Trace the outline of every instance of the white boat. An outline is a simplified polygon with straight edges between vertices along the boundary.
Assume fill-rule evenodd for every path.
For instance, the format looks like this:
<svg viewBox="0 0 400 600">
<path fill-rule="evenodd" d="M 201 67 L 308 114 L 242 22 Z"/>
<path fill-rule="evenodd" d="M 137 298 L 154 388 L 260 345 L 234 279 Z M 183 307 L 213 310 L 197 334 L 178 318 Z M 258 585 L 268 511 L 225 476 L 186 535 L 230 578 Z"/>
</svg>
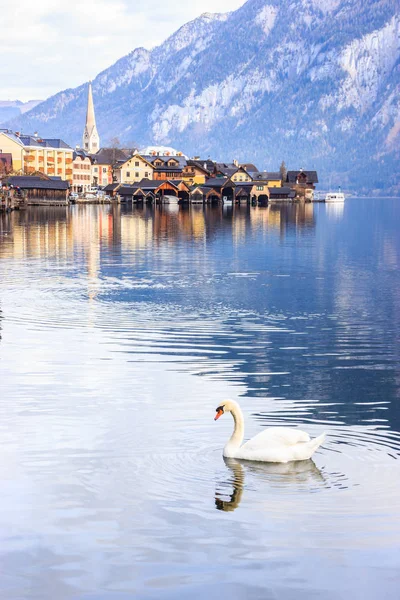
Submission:
<svg viewBox="0 0 400 600">
<path fill-rule="evenodd" d="M 341 192 L 328 192 L 325 198 L 325 202 L 343 202 L 345 201 L 345 197 L 343 193 Z"/>
</svg>

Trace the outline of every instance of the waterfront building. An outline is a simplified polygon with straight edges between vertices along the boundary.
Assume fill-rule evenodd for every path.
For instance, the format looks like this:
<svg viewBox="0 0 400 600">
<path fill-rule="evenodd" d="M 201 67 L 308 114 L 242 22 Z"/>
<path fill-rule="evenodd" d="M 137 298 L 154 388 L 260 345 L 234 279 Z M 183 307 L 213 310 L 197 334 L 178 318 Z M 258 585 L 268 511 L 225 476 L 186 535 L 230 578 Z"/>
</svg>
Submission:
<svg viewBox="0 0 400 600">
<path fill-rule="evenodd" d="M 77 150 L 73 153 L 72 178 L 72 191 L 80 193 L 84 193 L 90 190 L 92 186 L 92 159 L 82 150 Z"/>
<path fill-rule="evenodd" d="M 182 177 L 184 181 L 190 185 L 203 185 L 208 177 L 210 177 L 211 174 L 207 167 L 207 163 L 194 160 L 187 160 L 187 164 L 183 167 Z"/>
<path fill-rule="evenodd" d="M 190 187 L 182 180 L 175 180 L 171 181 L 163 180 L 149 180 L 145 179 L 134 186 L 133 195 L 133 199 L 136 201 L 156 201 L 161 199 L 165 195 L 173 195 L 183 201 L 189 201 Z"/>
<path fill-rule="evenodd" d="M 121 165 L 128 159 L 128 153 L 117 148 L 102 148 L 95 154 L 90 155 L 92 162 L 92 167 L 91 171 L 92 175 L 92 182 L 93 186 L 97 186 L 104 187 L 110 184 L 114 183 L 114 171 L 116 172 Z"/>
<path fill-rule="evenodd" d="M 288 186 L 281 186 L 277 187 L 272 187 L 268 188 L 269 192 L 269 202 L 276 201 L 286 200 L 293 201 L 296 196 L 296 192 L 292 188 Z"/>
<path fill-rule="evenodd" d="M 92 85 L 91 81 L 89 82 L 88 93 L 86 120 L 85 126 L 83 134 L 83 149 L 88 153 L 95 153 L 99 151 L 100 147 L 100 139 L 97 131 L 93 99 L 92 90 Z"/>
<path fill-rule="evenodd" d="M 154 169 L 153 165 L 139 154 L 135 154 L 123 163 L 114 169 L 114 173 L 116 182 L 124 184 L 131 184 L 139 182 L 143 179 L 153 179 L 153 175 Z"/>
<path fill-rule="evenodd" d="M 183 170 L 187 163 L 187 159 L 182 155 L 171 156 L 167 155 L 144 155 L 140 155 L 153 166 L 153 176 L 154 180 L 166 180 L 183 179 Z"/>
<path fill-rule="evenodd" d="M 312 200 L 314 195 L 315 185 L 318 181 L 318 176 L 316 171 L 306 171 L 302 169 L 296 171 L 287 171 L 286 181 L 286 185 L 295 191 L 296 198 L 307 200 Z"/>
<path fill-rule="evenodd" d="M 259 184 L 263 184 L 269 187 L 282 187 L 282 181 L 280 172 L 272 172 L 262 171 L 260 172 L 251 172 L 250 174 L 254 182 Z"/>
<path fill-rule="evenodd" d="M 232 163 L 216 163 L 216 169 L 215 173 L 217 177 L 226 177 L 230 178 L 233 182 L 250 182 L 252 179 L 251 175 L 246 171 L 246 169 L 240 166 L 236 160 Z"/>
<path fill-rule="evenodd" d="M 13 172 L 21 174 L 30 175 L 37 173 L 42 173 L 49 176 L 56 176 L 72 183 L 72 173 L 73 151 L 63 140 L 56 138 L 42 138 L 36 133 L 33 135 L 25 135 L 9 130 L 0 130 L 0 152 L 12 155 Z"/>
<path fill-rule="evenodd" d="M 57 177 L 51 177 L 41 174 L 38 176 L 11 176 L 7 178 L 7 183 L 15 188 L 18 188 L 24 192 L 26 196 L 28 204 L 35 204 L 42 205 L 58 203 L 61 204 L 67 204 L 68 200 L 69 187 L 69 183 Z"/>
</svg>

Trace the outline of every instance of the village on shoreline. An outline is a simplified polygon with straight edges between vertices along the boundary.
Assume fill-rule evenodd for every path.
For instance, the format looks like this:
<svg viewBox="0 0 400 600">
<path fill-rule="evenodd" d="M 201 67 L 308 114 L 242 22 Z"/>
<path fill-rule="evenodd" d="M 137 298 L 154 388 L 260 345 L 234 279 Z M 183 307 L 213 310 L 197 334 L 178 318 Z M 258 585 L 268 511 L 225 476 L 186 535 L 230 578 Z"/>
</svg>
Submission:
<svg viewBox="0 0 400 600">
<path fill-rule="evenodd" d="M 173 148 L 162 146 L 150 146 L 141 150 L 120 148 L 118 140 L 114 140 L 112 147 L 102 148 L 97 130 L 91 84 L 89 83 L 86 121 L 83 134 L 83 145 L 74 149 L 59 138 L 42 138 L 36 133 L 29 135 L 7 129 L 0 130 L 0 171 L 1 187 L 0 208 L 6 209 L 22 207 L 31 204 L 67 204 L 71 202 L 119 202 L 123 201 L 161 203 L 170 199 L 180 203 L 242 203 L 265 205 L 273 201 L 310 202 L 319 199 L 314 194 L 318 178 L 317 172 L 301 169 L 288 171 L 283 161 L 278 172 L 260 171 L 253 163 L 239 163 L 236 159 L 227 164 L 198 156 L 190 158 Z"/>
</svg>

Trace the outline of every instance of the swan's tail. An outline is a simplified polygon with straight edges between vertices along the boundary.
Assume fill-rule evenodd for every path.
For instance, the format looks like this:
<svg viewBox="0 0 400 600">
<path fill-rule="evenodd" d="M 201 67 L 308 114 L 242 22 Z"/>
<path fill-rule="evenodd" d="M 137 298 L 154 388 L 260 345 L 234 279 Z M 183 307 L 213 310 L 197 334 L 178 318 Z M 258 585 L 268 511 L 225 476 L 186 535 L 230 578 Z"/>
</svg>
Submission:
<svg viewBox="0 0 400 600">
<path fill-rule="evenodd" d="M 322 445 L 326 438 L 326 433 L 324 432 L 319 436 L 311 440 L 308 444 L 308 446 L 310 450 L 310 458 L 314 452 Z"/>
</svg>

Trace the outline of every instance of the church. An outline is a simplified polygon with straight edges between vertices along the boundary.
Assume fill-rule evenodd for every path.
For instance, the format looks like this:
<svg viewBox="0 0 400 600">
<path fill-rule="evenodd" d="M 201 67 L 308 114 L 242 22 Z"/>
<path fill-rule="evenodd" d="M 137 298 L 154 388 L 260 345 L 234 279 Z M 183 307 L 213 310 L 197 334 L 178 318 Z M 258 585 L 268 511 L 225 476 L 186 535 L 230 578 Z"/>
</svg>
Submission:
<svg viewBox="0 0 400 600">
<path fill-rule="evenodd" d="M 96 125 L 93 99 L 92 90 L 92 85 L 91 80 L 89 83 L 86 122 L 83 135 L 83 150 L 89 154 L 93 154 L 97 153 L 100 148 L 100 141 Z"/>
</svg>

